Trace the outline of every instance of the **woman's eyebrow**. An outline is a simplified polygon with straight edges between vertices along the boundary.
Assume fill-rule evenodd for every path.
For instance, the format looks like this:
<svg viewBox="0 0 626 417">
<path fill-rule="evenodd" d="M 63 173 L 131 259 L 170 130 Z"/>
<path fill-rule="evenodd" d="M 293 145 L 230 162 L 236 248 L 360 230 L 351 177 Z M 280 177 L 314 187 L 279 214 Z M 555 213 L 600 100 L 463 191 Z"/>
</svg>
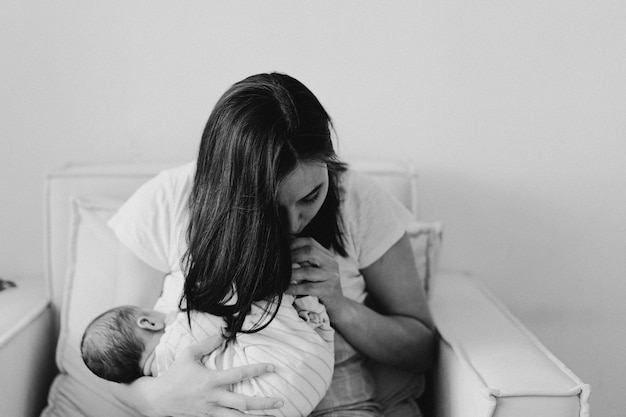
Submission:
<svg viewBox="0 0 626 417">
<path fill-rule="evenodd" d="M 312 189 L 312 191 L 300 199 L 301 200 L 305 200 L 312 197 L 314 195 L 320 190 L 323 184 L 318 184 L 317 186 Z"/>
</svg>

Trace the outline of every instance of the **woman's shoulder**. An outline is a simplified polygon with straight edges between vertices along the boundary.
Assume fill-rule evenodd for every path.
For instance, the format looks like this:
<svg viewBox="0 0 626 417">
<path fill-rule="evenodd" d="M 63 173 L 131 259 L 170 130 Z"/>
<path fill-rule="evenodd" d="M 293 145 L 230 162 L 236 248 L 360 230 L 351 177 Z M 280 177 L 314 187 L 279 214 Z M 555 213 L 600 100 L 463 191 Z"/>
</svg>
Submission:
<svg viewBox="0 0 626 417">
<path fill-rule="evenodd" d="M 342 203 L 349 208 L 357 207 L 365 203 L 373 198 L 380 198 L 381 189 L 374 179 L 359 171 L 349 168 L 344 172 L 342 173 L 340 185 L 342 196 Z"/>
<path fill-rule="evenodd" d="M 150 195 L 159 200 L 168 200 L 172 198 L 177 199 L 190 192 L 194 179 L 196 167 L 195 161 L 163 170 L 157 173 L 154 177 L 149 180 L 135 193 L 136 197 L 141 197 L 151 199 Z"/>
<path fill-rule="evenodd" d="M 136 223 L 140 218 L 143 225 L 151 219 L 158 223 L 155 219 L 165 216 L 182 216 L 187 205 L 187 198 L 192 188 L 195 171 L 195 161 L 161 171 L 141 186 L 131 195 L 114 216 L 110 224 L 124 223 L 125 227 Z"/>
<path fill-rule="evenodd" d="M 364 230 L 370 231 L 377 226 L 383 231 L 387 228 L 398 228 L 408 223 L 412 217 L 409 211 L 395 197 L 373 178 L 362 172 L 350 169 L 342 175 L 341 185 L 342 193 L 341 210 L 344 222 L 352 232 L 359 233 Z"/>
<path fill-rule="evenodd" d="M 195 175 L 196 167 L 196 161 L 192 161 L 181 165 L 161 171 L 155 176 L 153 180 L 172 185 L 176 185 L 183 186 L 192 183 Z"/>
</svg>

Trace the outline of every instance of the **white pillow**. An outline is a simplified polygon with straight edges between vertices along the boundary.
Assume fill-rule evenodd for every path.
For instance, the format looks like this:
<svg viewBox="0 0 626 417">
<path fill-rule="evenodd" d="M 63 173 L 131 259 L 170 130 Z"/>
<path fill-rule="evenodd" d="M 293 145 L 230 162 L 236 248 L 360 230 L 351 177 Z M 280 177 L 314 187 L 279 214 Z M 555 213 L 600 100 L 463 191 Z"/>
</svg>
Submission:
<svg viewBox="0 0 626 417">
<path fill-rule="evenodd" d="M 48 405 L 41 415 L 47 417 L 124 417 L 137 415 L 114 398 L 109 388 L 111 383 L 95 376 L 85 366 L 80 355 L 80 343 L 83 332 L 89 322 L 100 313 L 114 306 L 117 271 L 117 251 L 120 244 L 110 229 L 106 226 L 106 222 L 123 202 L 118 201 L 78 199 L 72 202 L 72 214 L 69 263 L 61 312 L 61 326 L 56 355 L 56 361 L 60 372 L 55 379 L 48 397 Z"/>
<path fill-rule="evenodd" d="M 90 321 L 100 313 L 114 306 L 116 282 L 118 276 L 117 253 L 121 245 L 106 223 L 123 202 L 115 200 L 98 198 L 77 198 L 72 203 L 72 215 L 68 275 L 66 279 L 63 303 L 61 313 L 61 327 L 55 359 L 60 372 L 55 379 L 49 394 L 48 404 L 41 417 L 124 417 L 137 416 L 133 411 L 116 400 L 110 390 L 110 383 L 95 376 L 86 368 L 80 355 L 80 342 L 84 330 Z M 441 223 L 415 222 L 408 230 L 415 255 L 419 273 L 426 287 L 435 267 L 441 236 Z M 378 381 L 378 387 L 385 387 L 380 394 L 387 397 L 398 389 L 407 388 L 407 381 L 395 373 L 384 373 L 383 381 Z M 419 392 L 422 386 L 418 385 L 412 392 Z"/>
</svg>

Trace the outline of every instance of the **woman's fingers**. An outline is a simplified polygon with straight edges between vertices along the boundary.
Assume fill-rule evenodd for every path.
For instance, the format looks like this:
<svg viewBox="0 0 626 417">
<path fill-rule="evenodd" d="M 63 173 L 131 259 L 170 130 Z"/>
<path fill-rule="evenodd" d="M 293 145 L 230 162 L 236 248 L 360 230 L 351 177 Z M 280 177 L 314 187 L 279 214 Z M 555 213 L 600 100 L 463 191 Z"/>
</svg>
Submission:
<svg viewBox="0 0 626 417">
<path fill-rule="evenodd" d="M 207 411 L 204 415 L 208 416 L 217 417 L 241 417 L 245 416 L 262 417 L 267 417 L 267 414 L 250 414 L 239 411 L 234 409 L 226 408 L 222 408 L 220 409 Z"/>
<path fill-rule="evenodd" d="M 275 398 L 253 397 L 247 396 L 226 391 L 221 394 L 218 402 L 220 406 L 242 411 L 251 410 L 261 410 L 282 408 L 283 402 L 279 399 Z M 221 372 L 215 376 L 215 382 L 219 385 L 228 385 L 237 383 L 275 370 L 274 366 L 270 364 L 254 364 L 230 369 Z"/>
<path fill-rule="evenodd" d="M 292 240 L 289 248 L 293 251 L 308 246 L 315 247 L 321 250 L 326 250 L 322 245 L 317 242 L 314 238 L 310 237 L 297 237 Z"/>
<path fill-rule="evenodd" d="M 292 241 L 290 247 L 292 258 L 297 262 L 306 261 L 318 267 L 320 263 L 334 258 L 334 255 L 327 249 L 320 244 L 313 238 L 297 238 Z"/>
<path fill-rule="evenodd" d="M 282 408 L 283 404 L 282 400 L 274 398 L 251 397 L 229 392 L 224 392 L 219 401 L 220 406 L 242 411 L 253 410 L 261 410 Z"/>
<path fill-rule="evenodd" d="M 159 410 L 159 415 L 192 416 L 208 415 L 229 417 L 243 415 L 240 410 L 257 410 L 274 409 L 280 406 L 275 398 L 248 397 L 241 395 L 232 396 L 228 388 L 233 384 L 274 371 L 274 365 L 268 364 L 256 364 L 233 368 L 226 370 L 210 370 L 201 363 L 201 359 L 223 343 L 222 336 L 214 336 L 206 339 L 193 345 L 185 350 L 163 374 L 155 378 L 147 378 L 155 384 L 152 390 L 160 392 L 154 396 L 155 410 Z"/>
<path fill-rule="evenodd" d="M 206 416 L 219 417 L 241 417 L 245 416 L 250 417 L 248 416 L 257 417 L 267 417 L 267 414 L 259 414 L 245 413 L 241 411 L 235 409 L 227 408 L 222 408 L 214 410 L 210 410 L 202 414 Z"/>
<path fill-rule="evenodd" d="M 300 283 L 306 281 L 315 282 L 326 281 L 328 278 L 324 274 L 320 274 L 318 268 L 311 266 L 304 266 L 299 268 L 295 268 L 291 270 L 291 282 Z"/>
<path fill-rule="evenodd" d="M 291 283 L 286 292 L 293 295 L 316 295 L 325 307 L 330 316 L 333 310 L 340 308 L 343 295 L 340 279 L 339 266 L 334 254 L 312 238 L 295 238 L 291 245 L 291 259 L 297 266 L 292 268 L 291 275 Z"/>
<path fill-rule="evenodd" d="M 275 368 L 273 364 L 267 363 L 260 363 L 235 367 L 227 370 L 211 371 L 211 377 L 212 385 L 217 386 L 224 386 L 233 384 L 268 373 L 274 372 Z M 220 336 L 211 336 L 183 350 L 179 358 L 182 362 L 191 360 L 199 363 L 203 357 L 209 354 L 223 343 L 223 338 Z"/>
<path fill-rule="evenodd" d="M 300 282 L 302 283 L 293 284 L 289 285 L 286 291 L 287 294 L 296 295 L 305 295 L 320 296 L 324 294 L 324 289 L 319 287 L 319 284 L 310 282 Z"/>
<path fill-rule="evenodd" d="M 215 385 L 223 386 L 233 384 L 255 377 L 262 375 L 266 373 L 270 373 L 275 371 L 274 365 L 266 363 L 261 363 L 259 364 L 246 365 L 225 370 L 215 373 L 214 380 Z"/>
<path fill-rule="evenodd" d="M 338 269 L 337 263 L 334 255 L 312 238 L 296 238 L 292 244 L 291 249 L 291 258 L 292 262 L 299 265 L 302 270 L 298 272 L 300 276 L 309 275 L 319 275 L 319 270 L 322 269 L 333 271 Z M 321 279 L 313 279 L 318 282 Z"/>
<path fill-rule="evenodd" d="M 324 260 L 328 258 L 315 251 L 305 250 L 304 248 L 293 251 L 292 250 L 291 257 L 292 262 L 297 264 L 303 267 L 308 266 L 320 267 L 324 264 Z"/>
</svg>

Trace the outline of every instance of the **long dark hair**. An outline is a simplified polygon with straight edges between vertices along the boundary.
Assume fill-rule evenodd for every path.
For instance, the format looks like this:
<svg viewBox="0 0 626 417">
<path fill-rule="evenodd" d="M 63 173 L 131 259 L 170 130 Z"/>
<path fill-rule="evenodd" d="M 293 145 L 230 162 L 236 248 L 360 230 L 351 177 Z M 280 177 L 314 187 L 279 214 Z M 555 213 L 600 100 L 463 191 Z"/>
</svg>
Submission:
<svg viewBox="0 0 626 417">
<path fill-rule="evenodd" d="M 196 310 L 224 317 L 226 321 L 226 337 L 231 341 L 239 331 L 248 333 L 261 330 L 274 318 L 283 293 L 289 285 L 291 273 L 290 235 L 278 199 L 279 184 L 299 163 L 319 161 L 327 164 L 329 175 L 329 192 L 318 213 L 302 233 L 313 237 L 323 245 L 345 256 L 339 211 L 341 196 L 339 177 L 346 167 L 336 156 L 331 139 L 332 121 L 322 105 L 309 89 L 296 79 L 283 74 L 272 73 L 251 76 L 233 85 L 219 100 L 209 118 L 203 133 L 197 161 L 197 169 L 189 203 L 190 219 L 188 231 L 188 250 L 182 262 L 186 277 L 180 308 L 186 311 Z M 263 324 L 259 322 L 251 329 L 243 329 L 244 320 L 254 301 L 271 300 L 274 312 L 266 311 L 272 317 Z"/>
</svg>

